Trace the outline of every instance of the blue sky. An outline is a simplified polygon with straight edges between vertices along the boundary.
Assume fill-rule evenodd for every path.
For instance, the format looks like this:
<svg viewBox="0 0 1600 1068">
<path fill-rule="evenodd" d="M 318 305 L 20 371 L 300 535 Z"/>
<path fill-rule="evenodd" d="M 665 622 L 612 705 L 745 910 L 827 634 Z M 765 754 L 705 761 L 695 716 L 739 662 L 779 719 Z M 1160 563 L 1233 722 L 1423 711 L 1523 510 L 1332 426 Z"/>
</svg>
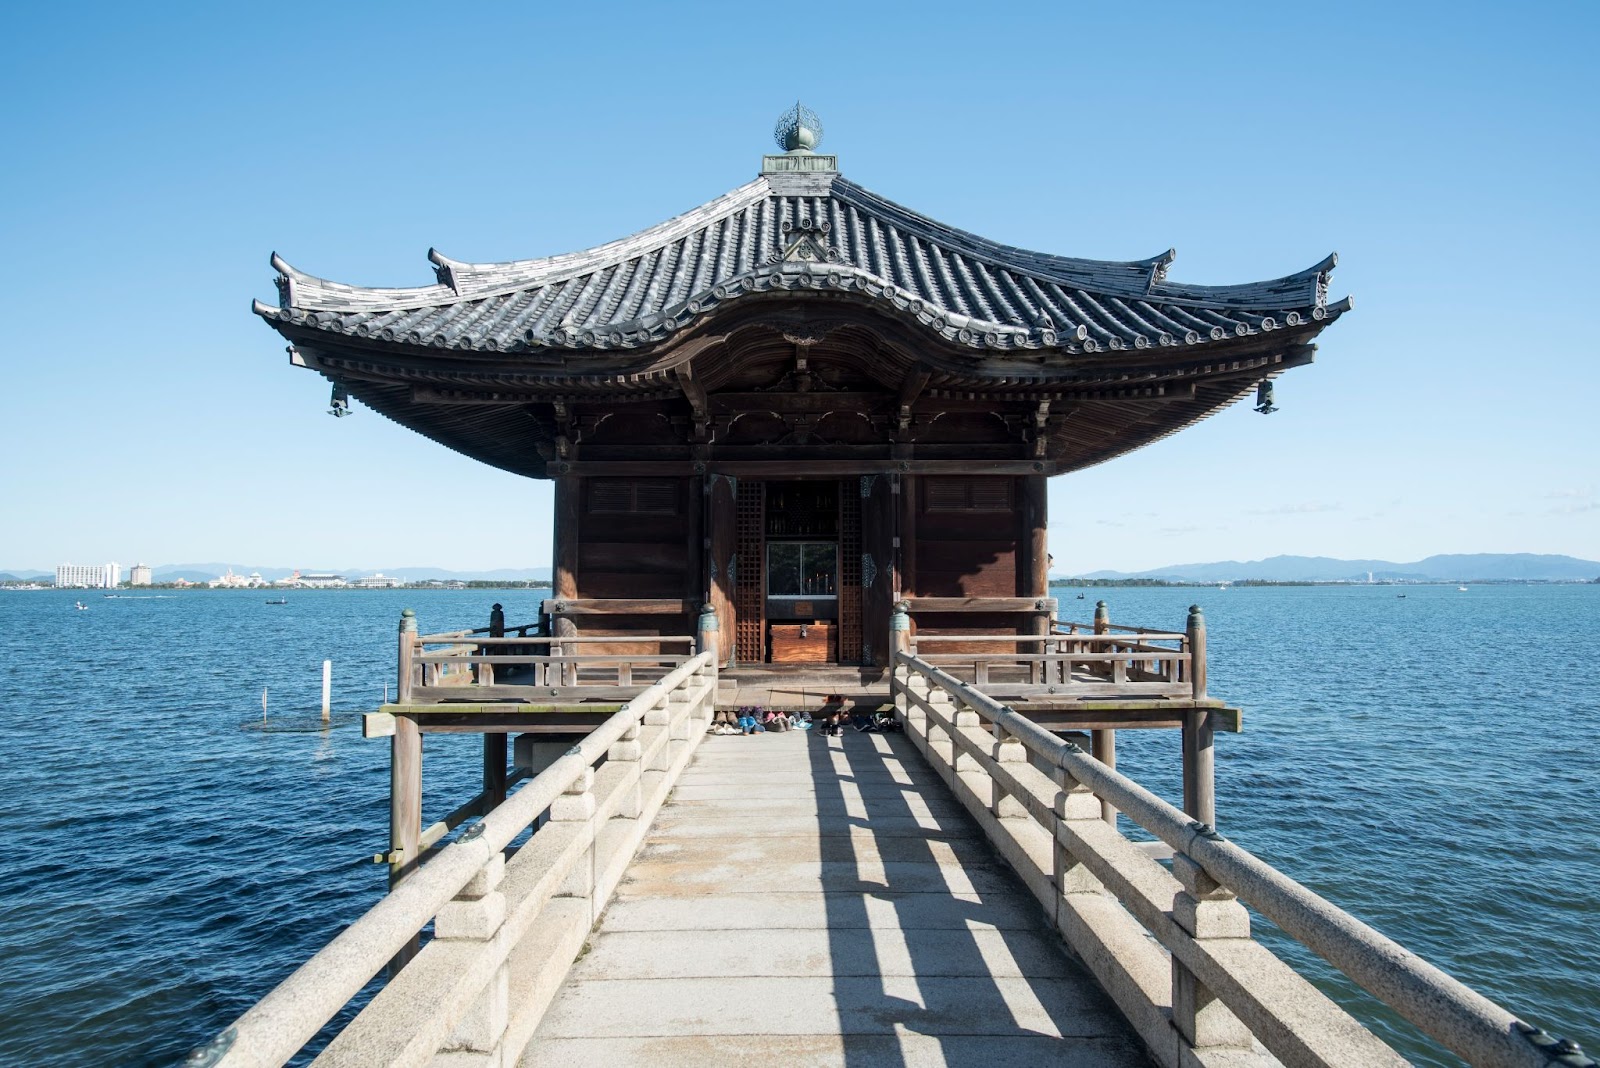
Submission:
<svg viewBox="0 0 1600 1068">
<path fill-rule="evenodd" d="M 430 282 L 427 248 L 475 262 L 559 253 L 618 237 L 708 200 L 754 175 L 777 114 L 798 96 L 820 113 L 843 172 L 858 183 L 944 221 L 1006 242 L 1072 255 L 1124 259 L 1177 248 L 1174 279 L 1216 284 L 1279 276 L 1340 252 L 1333 294 L 1354 293 L 1357 308 L 1324 334 L 1316 363 L 1279 380 L 1279 413 L 1263 418 L 1241 405 L 1137 454 L 1051 482 L 1052 548 L 1059 569 L 1085 570 L 1294 553 L 1407 560 L 1435 552 L 1555 552 L 1600 558 L 1600 354 L 1594 326 L 1600 10 L 1595 4 L 1083 5 L 1060 4 L 688 5 L 277 5 L 250 11 L 239 5 L 34 5 L 11 12 L 1 49 L 7 167 L 0 174 L 0 349 L 7 395 L 0 421 L 0 567 L 49 569 L 59 562 L 224 560 L 299 567 L 523 567 L 549 563 L 548 488 L 467 461 L 368 412 L 329 419 L 323 380 L 288 365 L 282 342 L 247 311 L 251 297 L 274 300 L 269 252 L 323 277 L 377 286 Z"/>
</svg>

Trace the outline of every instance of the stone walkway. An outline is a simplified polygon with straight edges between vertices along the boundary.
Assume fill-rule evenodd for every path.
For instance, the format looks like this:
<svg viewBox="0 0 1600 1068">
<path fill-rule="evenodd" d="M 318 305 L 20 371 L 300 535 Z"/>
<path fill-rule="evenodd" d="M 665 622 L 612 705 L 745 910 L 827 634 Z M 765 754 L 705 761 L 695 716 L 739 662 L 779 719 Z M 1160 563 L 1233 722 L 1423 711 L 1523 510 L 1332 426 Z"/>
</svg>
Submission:
<svg viewBox="0 0 1600 1068">
<path fill-rule="evenodd" d="M 1039 909 L 904 736 L 848 732 L 842 739 L 806 733 L 708 737 L 687 769 L 523 1058 L 521 1068 L 646 1064 L 654 1068 L 773 1062 L 785 1065 L 1068 1065 L 1090 1068 L 1149 1064 L 1126 1022 L 1043 922 Z"/>
</svg>

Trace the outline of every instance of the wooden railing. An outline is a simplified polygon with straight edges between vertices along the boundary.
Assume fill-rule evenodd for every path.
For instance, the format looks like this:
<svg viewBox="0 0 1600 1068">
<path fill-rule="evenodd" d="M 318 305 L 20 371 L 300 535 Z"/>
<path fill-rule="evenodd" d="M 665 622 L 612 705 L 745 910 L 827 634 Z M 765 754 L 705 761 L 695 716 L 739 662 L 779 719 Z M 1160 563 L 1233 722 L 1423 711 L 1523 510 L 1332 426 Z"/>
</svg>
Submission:
<svg viewBox="0 0 1600 1068">
<path fill-rule="evenodd" d="M 1195 679 L 1204 677 L 1204 624 L 1197 607 L 1192 607 L 1188 630 L 1180 633 L 1110 624 L 1104 601 L 1099 603 L 1092 624 L 1054 620 L 1056 600 L 1048 598 L 918 598 L 902 602 L 903 609 L 914 619 L 920 614 L 1016 615 L 1040 634 L 919 633 L 913 624 L 908 648 L 925 660 L 978 687 L 1003 686 L 1008 695 L 1036 694 L 1078 697 L 1172 698 L 1196 696 Z"/>
<path fill-rule="evenodd" d="M 1107 990 L 1161 1065 L 1249 1065 L 1256 1041 L 1285 1065 L 1331 1068 L 1408 1062 L 1252 937 L 1248 904 L 1449 1050 L 1476 1066 L 1594 1065 L 1575 1045 L 1547 1035 L 1445 974 L 1093 757 L 909 649 L 910 620 L 896 616 L 892 695 L 906 731 L 1047 911 L 1062 935 Z M 1170 870 L 1106 822 L 1104 813 L 1114 808 L 1173 849 Z"/>
<path fill-rule="evenodd" d="M 528 702 L 561 699 L 612 699 L 627 696 L 636 685 L 652 683 L 694 656 L 699 638 L 694 635 L 583 636 L 545 633 L 551 629 L 544 621 L 506 626 L 496 604 L 489 627 L 429 634 L 410 633 L 401 625 L 398 704 Z M 566 611 L 574 602 L 547 602 Z M 584 653 L 599 646 L 606 652 Z"/>
<path fill-rule="evenodd" d="M 434 936 L 373 998 L 313 1062 L 316 1066 L 427 1065 L 446 1053 L 474 1063 L 515 1064 L 654 818 L 710 725 L 716 686 L 715 657 L 704 652 L 678 664 L 456 839 L 400 881 L 391 892 L 208 1045 L 194 1052 L 188 1064 L 260 1068 L 285 1064 L 430 923 Z M 511 841 L 538 824 L 526 844 L 508 851 Z"/>
</svg>

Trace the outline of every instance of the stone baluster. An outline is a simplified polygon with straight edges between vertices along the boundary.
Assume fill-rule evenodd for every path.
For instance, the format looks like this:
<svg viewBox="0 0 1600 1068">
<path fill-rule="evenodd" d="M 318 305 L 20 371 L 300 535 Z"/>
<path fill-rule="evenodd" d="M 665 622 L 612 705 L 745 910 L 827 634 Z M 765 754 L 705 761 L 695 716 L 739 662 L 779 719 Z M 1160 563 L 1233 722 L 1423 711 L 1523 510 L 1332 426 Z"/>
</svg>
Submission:
<svg viewBox="0 0 1600 1068">
<path fill-rule="evenodd" d="M 594 820 L 597 804 L 593 792 L 594 768 L 584 769 L 563 794 L 555 798 L 550 807 L 548 817 L 551 825 L 570 824 Z M 597 918 L 602 902 L 596 902 L 594 893 L 596 850 L 593 836 L 583 859 L 576 863 L 571 872 L 555 896 L 587 899 L 591 922 Z"/>
<path fill-rule="evenodd" d="M 626 783 L 621 789 L 621 798 L 615 814 L 617 818 L 638 819 L 642 811 L 642 749 L 639 726 L 635 724 L 626 729 L 620 737 L 607 748 L 607 766 L 631 765 Z"/>
<path fill-rule="evenodd" d="M 1056 767 L 1053 775 L 1059 788 L 1054 805 L 1055 820 L 1053 877 L 1062 906 L 1066 897 L 1075 894 L 1100 894 L 1103 888 L 1102 883 L 1068 848 L 1070 837 L 1065 833 L 1069 824 L 1098 822 L 1102 819 L 1100 802 L 1089 788 L 1063 768 Z M 1059 927 L 1063 924 L 1065 915 L 1077 911 L 1058 907 L 1056 919 Z M 1072 934 L 1063 925 L 1062 932 L 1070 938 Z"/>
<path fill-rule="evenodd" d="M 926 744 L 925 753 L 930 763 L 946 782 L 953 787 L 954 779 L 954 748 L 949 729 L 930 715 L 926 722 Z M 953 722 L 958 714 L 951 696 L 941 688 L 932 685 L 927 696 L 927 703 L 947 722 Z"/>
<path fill-rule="evenodd" d="M 1183 889 L 1174 896 L 1173 921 L 1197 941 L 1250 938 L 1250 914 L 1231 892 L 1220 885 L 1186 854 L 1176 853 L 1173 858 L 1171 871 Z M 1185 1042 L 1197 1050 L 1250 1049 L 1251 1032 L 1180 960 L 1176 952 L 1171 957 L 1173 1022 Z"/>
<path fill-rule="evenodd" d="M 990 810 L 997 819 L 1031 819 L 1030 813 L 1023 801 L 1011 793 L 1009 787 L 1004 786 L 998 776 L 991 776 L 992 788 Z M 990 753 L 997 764 L 1022 766 L 1028 764 L 1028 752 L 1017 737 L 1006 732 L 996 722 L 995 729 L 996 740 Z"/>
<path fill-rule="evenodd" d="M 432 1062 L 439 1068 L 499 1068 L 502 1064 L 502 1044 L 509 1018 L 509 978 L 507 965 L 503 962 L 494 969 L 484 989 Z M 506 917 L 507 902 L 499 888 L 504 878 L 504 855 L 497 853 L 478 871 L 457 896 L 443 907 L 434 920 L 434 939 L 441 941 L 461 941 L 477 943 L 487 951 L 488 944 L 496 937 Z"/>
<path fill-rule="evenodd" d="M 687 678 L 667 694 L 666 705 L 668 720 L 669 744 L 668 768 L 680 757 L 689 744 L 695 719 L 691 702 L 695 694 L 695 684 L 693 678 Z"/>
</svg>

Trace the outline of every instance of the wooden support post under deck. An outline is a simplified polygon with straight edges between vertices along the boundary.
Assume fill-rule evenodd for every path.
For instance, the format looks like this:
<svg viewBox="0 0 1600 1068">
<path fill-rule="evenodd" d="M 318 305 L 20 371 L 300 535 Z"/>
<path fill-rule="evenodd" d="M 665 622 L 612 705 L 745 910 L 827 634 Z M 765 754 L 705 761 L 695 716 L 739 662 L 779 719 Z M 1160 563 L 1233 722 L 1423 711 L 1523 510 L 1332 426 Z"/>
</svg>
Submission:
<svg viewBox="0 0 1600 1068">
<path fill-rule="evenodd" d="M 1116 729 L 1102 728 L 1091 730 L 1092 755 L 1109 769 L 1115 770 L 1117 764 L 1116 745 Z M 1117 809 L 1107 800 L 1101 799 L 1102 819 L 1114 828 L 1117 823 Z"/>
<path fill-rule="evenodd" d="M 408 716 L 396 715 L 391 740 L 391 788 L 389 888 L 393 888 L 415 868 L 420 852 L 421 818 L 421 733 L 415 720 Z M 413 667 L 418 629 L 413 609 L 402 610 L 398 636 L 397 704 L 409 704 L 411 700 Z M 390 970 L 397 970 L 410 960 L 420 948 L 420 939 L 414 940 L 395 957 Z"/>
<path fill-rule="evenodd" d="M 507 748 L 506 735 L 502 733 L 484 732 L 483 737 L 483 790 L 485 797 L 485 813 L 504 801 L 506 793 L 507 769 Z M 499 603 L 494 603 L 491 610 L 489 625 L 489 636 L 495 638 L 505 637 L 505 620 L 503 606 Z M 491 668 L 488 676 L 491 682 L 493 677 Z M 494 651 L 504 652 L 504 648 L 498 648 Z"/>
</svg>

